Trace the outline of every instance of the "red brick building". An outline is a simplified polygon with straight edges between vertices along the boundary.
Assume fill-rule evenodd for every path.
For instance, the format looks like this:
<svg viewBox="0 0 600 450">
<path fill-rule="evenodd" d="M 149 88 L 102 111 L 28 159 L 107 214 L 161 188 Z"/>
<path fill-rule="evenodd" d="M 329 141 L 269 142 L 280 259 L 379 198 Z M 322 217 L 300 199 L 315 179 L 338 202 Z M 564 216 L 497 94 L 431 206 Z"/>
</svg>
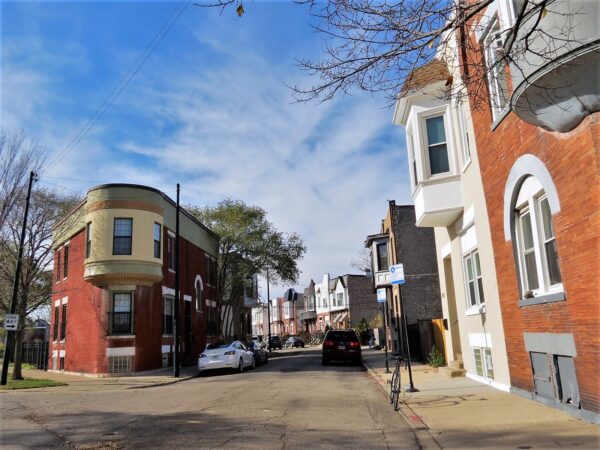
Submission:
<svg viewBox="0 0 600 450">
<path fill-rule="evenodd" d="M 570 32 L 571 44 L 558 46 L 544 61 L 534 60 L 530 55 L 522 55 L 507 67 L 494 65 L 499 36 L 513 25 L 518 12 L 512 8 L 519 2 L 496 1 L 470 25 L 471 37 L 482 53 L 468 55 L 487 68 L 489 107 L 472 109 L 476 143 L 491 231 L 512 391 L 562 409 L 585 419 L 598 422 L 600 410 L 600 308 L 599 304 L 600 222 L 599 206 L 600 200 L 598 153 L 600 149 L 600 54 L 600 36 L 596 22 L 600 8 L 597 2 L 572 2 L 585 11 L 570 16 L 574 22 Z M 538 26 L 549 35 L 564 26 L 568 2 L 551 4 L 544 12 L 529 6 L 518 39 L 533 26 L 539 16 L 543 17 Z"/>
<path fill-rule="evenodd" d="M 49 361 L 50 370 L 99 375 L 148 371 L 171 365 L 173 358 L 173 314 L 175 298 L 175 203 L 161 191 L 142 186 L 110 183 L 90 189 L 84 201 L 57 225 L 53 239 L 55 258 Z M 180 349 L 183 361 L 194 362 L 212 336 L 206 332 L 214 332 L 217 315 L 215 304 L 217 237 L 182 208 L 180 216 L 179 260 L 180 280 L 179 319 L 181 340 Z"/>
</svg>

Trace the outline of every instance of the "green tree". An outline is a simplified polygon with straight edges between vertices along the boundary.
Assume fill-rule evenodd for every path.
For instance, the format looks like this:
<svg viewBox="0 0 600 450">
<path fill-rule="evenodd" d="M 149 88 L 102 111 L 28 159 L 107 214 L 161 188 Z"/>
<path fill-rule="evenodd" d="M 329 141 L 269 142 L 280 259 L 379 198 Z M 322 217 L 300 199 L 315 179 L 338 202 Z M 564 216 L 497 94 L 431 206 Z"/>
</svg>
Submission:
<svg viewBox="0 0 600 450">
<path fill-rule="evenodd" d="M 13 379 L 22 379 L 21 368 L 21 354 L 25 321 L 26 317 L 34 311 L 50 303 L 52 293 L 53 253 L 51 248 L 53 227 L 57 220 L 65 216 L 66 212 L 78 203 L 79 199 L 72 196 L 66 196 L 60 193 L 43 189 L 32 191 L 31 201 L 25 236 L 21 273 L 18 286 L 17 309 L 20 325 L 15 335 Z M 0 232 L 0 258 L 3 262 L 0 266 L 0 309 L 5 315 L 10 309 L 13 283 L 18 252 L 18 248 L 25 206 L 25 199 L 21 197 L 20 201 L 16 201 L 7 216 Z"/>
<path fill-rule="evenodd" d="M 243 305 L 244 289 L 249 278 L 256 274 L 266 274 L 267 270 L 271 281 L 295 284 L 299 275 L 298 262 L 302 257 L 306 250 L 302 240 L 298 234 L 279 232 L 267 219 L 267 212 L 258 206 L 250 206 L 241 201 L 227 198 L 214 207 L 199 208 L 192 206 L 187 208 L 193 215 L 219 235 L 218 275 L 217 288 L 218 327 L 222 336 L 229 337 L 240 333 L 238 326 Z M 224 324 L 222 317 L 230 317 L 234 320 Z"/>
</svg>

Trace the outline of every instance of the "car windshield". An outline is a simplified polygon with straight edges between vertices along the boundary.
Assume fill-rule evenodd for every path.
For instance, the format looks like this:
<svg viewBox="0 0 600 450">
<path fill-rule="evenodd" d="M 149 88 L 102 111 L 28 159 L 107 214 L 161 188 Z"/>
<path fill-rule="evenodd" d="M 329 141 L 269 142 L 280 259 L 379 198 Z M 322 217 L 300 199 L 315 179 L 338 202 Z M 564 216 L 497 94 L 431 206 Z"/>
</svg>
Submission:
<svg viewBox="0 0 600 450">
<path fill-rule="evenodd" d="M 207 350 L 212 350 L 225 348 L 229 347 L 229 344 L 208 344 L 207 346 Z"/>
<path fill-rule="evenodd" d="M 343 341 L 350 341 L 357 342 L 358 340 L 356 333 L 353 331 L 329 331 L 326 336 L 326 340 Z"/>
</svg>

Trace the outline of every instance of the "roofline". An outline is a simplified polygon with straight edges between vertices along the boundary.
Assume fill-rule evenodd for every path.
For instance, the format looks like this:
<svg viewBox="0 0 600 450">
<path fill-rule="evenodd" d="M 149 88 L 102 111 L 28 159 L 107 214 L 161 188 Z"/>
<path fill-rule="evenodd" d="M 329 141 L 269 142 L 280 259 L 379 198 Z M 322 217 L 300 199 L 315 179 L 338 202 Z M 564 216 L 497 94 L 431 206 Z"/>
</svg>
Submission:
<svg viewBox="0 0 600 450">
<path fill-rule="evenodd" d="M 88 194 L 95 190 L 111 188 L 131 188 L 147 190 L 159 194 L 165 200 L 173 206 L 178 207 L 175 201 L 171 199 L 168 195 L 158 189 L 144 185 L 124 183 L 109 183 L 95 186 L 87 190 Z M 220 239 L 220 236 L 201 222 L 190 213 L 184 208 L 180 206 L 180 211 L 191 220 L 202 228 L 207 232 L 211 234 L 218 239 Z"/>
</svg>

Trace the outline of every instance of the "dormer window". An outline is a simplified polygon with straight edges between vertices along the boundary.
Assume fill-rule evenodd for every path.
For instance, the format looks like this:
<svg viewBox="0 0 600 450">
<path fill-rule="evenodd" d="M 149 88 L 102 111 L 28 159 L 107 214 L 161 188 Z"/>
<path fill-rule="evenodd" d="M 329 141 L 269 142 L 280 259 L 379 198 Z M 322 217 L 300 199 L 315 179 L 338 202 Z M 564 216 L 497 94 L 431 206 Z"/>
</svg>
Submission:
<svg viewBox="0 0 600 450">
<path fill-rule="evenodd" d="M 444 115 L 425 119 L 426 129 L 426 133 L 428 152 L 430 171 L 429 170 L 430 175 L 435 175 L 450 172 L 449 164 L 448 151 L 446 141 L 446 135 L 444 123 Z"/>
</svg>

